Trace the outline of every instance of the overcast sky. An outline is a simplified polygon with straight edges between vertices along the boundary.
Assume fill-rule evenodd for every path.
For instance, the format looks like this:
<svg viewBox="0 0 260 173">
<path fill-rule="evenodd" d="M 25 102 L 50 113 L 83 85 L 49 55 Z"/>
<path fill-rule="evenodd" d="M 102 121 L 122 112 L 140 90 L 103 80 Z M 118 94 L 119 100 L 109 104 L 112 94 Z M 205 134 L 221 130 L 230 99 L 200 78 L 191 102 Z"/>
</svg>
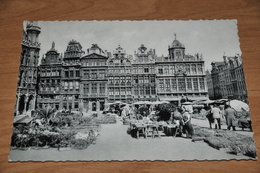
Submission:
<svg viewBox="0 0 260 173">
<path fill-rule="evenodd" d="M 56 21 L 52 22 L 38 22 L 39 27 L 41 27 L 41 33 L 39 39 L 41 46 L 40 57 L 48 51 L 51 47 L 52 41 L 55 41 L 55 49 L 60 53 L 64 53 L 69 41 L 73 39 L 81 43 L 84 51 L 91 47 L 92 44 L 98 44 L 101 49 L 111 52 L 120 44 L 123 49 L 125 49 L 127 54 L 134 54 L 134 52 L 142 43 L 149 49 L 156 49 L 157 56 L 168 55 L 168 45 L 172 43 L 174 39 L 174 33 L 176 34 L 177 38 L 186 48 L 185 53 L 193 55 L 196 53 L 202 54 L 205 61 L 206 69 L 211 69 L 211 61 L 223 61 L 222 57 L 224 53 L 228 56 L 234 56 L 238 53 L 241 54 L 239 43 L 237 24 L 237 20 L 217 20 L 205 21 L 199 20 L 201 21 L 112 21 L 80 21 L 60 22 Z"/>
</svg>

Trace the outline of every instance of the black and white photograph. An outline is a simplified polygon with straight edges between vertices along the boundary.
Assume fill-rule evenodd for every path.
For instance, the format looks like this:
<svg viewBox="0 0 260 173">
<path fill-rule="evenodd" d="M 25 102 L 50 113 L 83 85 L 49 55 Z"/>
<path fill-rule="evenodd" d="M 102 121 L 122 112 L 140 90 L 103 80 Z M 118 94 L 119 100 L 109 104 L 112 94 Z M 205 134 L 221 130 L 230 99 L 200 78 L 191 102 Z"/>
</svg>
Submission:
<svg viewBox="0 0 260 173">
<path fill-rule="evenodd" d="M 10 149 L 9 162 L 46 161 L 147 161 L 218 160 L 257 160 L 255 143 L 253 137 L 254 133 L 250 116 L 250 105 L 243 63 L 243 55 L 240 49 L 237 20 L 155 21 L 24 21 L 21 25 L 21 53 L 16 57 L 19 61 L 16 100 L 14 104 L 13 132 L 10 141 Z"/>
</svg>

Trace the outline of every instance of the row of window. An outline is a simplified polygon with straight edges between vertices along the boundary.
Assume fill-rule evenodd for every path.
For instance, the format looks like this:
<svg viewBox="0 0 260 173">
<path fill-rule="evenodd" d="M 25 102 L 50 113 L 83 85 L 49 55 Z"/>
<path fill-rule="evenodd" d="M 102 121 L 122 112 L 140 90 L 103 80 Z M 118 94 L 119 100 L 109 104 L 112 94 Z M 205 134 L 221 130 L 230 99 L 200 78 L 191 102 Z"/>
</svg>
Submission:
<svg viewBox="0 0 260 173">
<path fill-rule="evenodd" d="M 83 61 L 82 64 L 84 66 L 106 66 L 107 63 L 104 61 Z"/>
<path fill-rule="evenodd" d="M 159 79 L 159 91 L 185 91 L 194 91 L 205 90 L 205 82 L 204 78 L 181 78 L 177 79 L 174 78 L 170 79 Z"/>
<path fill-rule="evenodd" d="M 72 90 L 74 89 L 79 90 L 79 86 L 80 86 L 78 81 L 71 82 L 73 81 L 69 82 L 65 81 L 64 84 L 64 90 L 69 90 L 67 89 Z"/>
<path fill-rule="evenodd" d="M 116 73 L 114 74 L 123 73 L 131 73 L 131 69 L 129 68 L 109 68 L 108 71 L 110 73 Z"/>
<path fill-rule="evenodd" d="M 135 84 L 139 84 L 146 83 L 144 84 L 151 83 L 155 83 L 155 76 L 135 76 L 134 75 L 133 80 Z"/>
<path fill-rule="evenodd" d="M 188 74 L 203 74 L 203 69 L 202 64 L 196 64 L 198 65 L 193 64 L 191 65 L 188 64 L 184 65 L 168 66 L 164 67 L 166 66 L 158 66 L 158 74 L 175 74 L 175 72 L 182 71 L 187 73 Z"/>
<path fill-rule="evenodd" d="M 99 79 L 97 78 L 101 79 L 104 79 L 106 76 L 105 70 L 85 70 L 83 73 L 83 78 L 86 79 Z"/>
<path fill-rule="evenodd" d="M 123 76 L 121 77 L 109 77 L 109 83 L 110 85 L 117 84 L 121 84 L 122 85 L 127 84 L 131 84 L 131 77 L 129 76 L 125 76 L 127 77 Z"/>
<path fill-rule="evenodd" d="M 101 94 L 105 94 L 106 88 L 105 84 L 99 84 L 99 87 L 97 83 L 92 83 L 91 85 L 89 84 L 84 84 L 83 86 L 83 90 L 84 94 L 95 94 L 99 93 Z"/>
<path fill-rule="evenodd" d="M 153 66 L 149 67 L 133 67 L 133 74 L 142 73 L 154 73 L 154 71 L 155 71 Z"/>
<path fill-rule="evenodd" d="M 41 76 L 44 76 L 42 77 L 47 76 L 60 76 L 61 74 L 61 70 L 54 70 L 52 71 L 41 71 Z"/>
<path fill-rule="evenodd" d="M 75 70 L 66 70 L 65 72 L 64 70 L 65 77 L 80 77 L 80 73 L 79 70 L 73 71 Z"/>
<path fill-rule="evenodd" d="M 131 88 L 130 87 L 124 88 L 120 88 L 114 87 L 116 88 L 109 88 L 109 95 L 117 95 L 115 96 L 120 95 L 131 95 L 132 93 Z"/>
<path fill-rule="evenodd" d="M 149 87 L 151 86 L 148 86 L 144 87 L 135 87 L 134 90 L 134 94 L 137 95 L 155 95 L 156 94 L 156 90 L 154 86 Z"/>
</svg>

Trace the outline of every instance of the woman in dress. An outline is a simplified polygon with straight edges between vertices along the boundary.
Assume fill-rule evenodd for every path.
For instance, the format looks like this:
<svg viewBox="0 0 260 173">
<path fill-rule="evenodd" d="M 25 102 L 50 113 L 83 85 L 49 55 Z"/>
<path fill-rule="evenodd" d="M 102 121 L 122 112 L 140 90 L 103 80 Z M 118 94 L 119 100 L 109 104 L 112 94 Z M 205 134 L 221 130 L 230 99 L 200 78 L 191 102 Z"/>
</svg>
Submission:
<svg viewBox="0 0 260 173">
<path fill-rule="evenodd" d="M 188 110 L 184 108 L 183 119 L 183 130 L 186 134 L 187 139 L 188 138 L 192 138 L 193 133 L 194 135 L 194 130 L 191 123 L 191 117 Z"/>
<path fill-rule="evenodd" d="M 183 124 L 182 113 L 181 115 L 182 109 L 180 108 L 176 108 L 174 112 L 173 113 L 173 124 L 176 124 L 178 126 L 179 130 L 179 134 L 182 135 L 183 131 Z"/>
</svg>

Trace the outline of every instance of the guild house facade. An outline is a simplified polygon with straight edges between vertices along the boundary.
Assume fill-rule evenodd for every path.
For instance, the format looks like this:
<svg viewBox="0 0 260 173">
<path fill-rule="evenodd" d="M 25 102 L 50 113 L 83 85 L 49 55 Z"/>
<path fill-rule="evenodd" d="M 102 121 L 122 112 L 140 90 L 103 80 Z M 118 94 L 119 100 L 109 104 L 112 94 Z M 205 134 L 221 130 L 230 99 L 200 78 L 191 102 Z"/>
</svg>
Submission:
<svg viewBox="0 0 260 173">
<path fill-rule="evenodd" d="M 22 46 L 22 50 L 20 58 L 21 62 L 19 70 L 19 77 L 17 91 L 17 99 L 15 109 L 15 115 L 21 115 L 41 107 L 48 105 L 55 107 L 57 109 L 66 109 L 77 110 L 86 112 L 93 111 L 102 111 L 106 104 L 118 101 L 126 103 L 133 103 L 137 101 L 168 101 L 173 104 L 179 105 L 181 99 L 196 100 L 204 100 L 208 99 L 208 93 L 203 56 L 198 54 L 194 56 L 185 54 L 185 46 L 175 38 L 168 48 L 168 56 L 157 57 L 155 49 L 148 49 L 142 43 L 133 54 L 127 54 L 125 49 L 119 45 L 112 53 L 102 49 L 97 44 L 93 44 L 85 51 L 81 44 L 74 39 L 69 42 L 63 55 L 56 50 L 54 41 L 50 46 L 50 50 L 43 55 L 39 64 L 40 44 L 38 40 L 41 28 L 37 26 L 37 22 L 29 22 L 23 35 Z"/>
</svg>

